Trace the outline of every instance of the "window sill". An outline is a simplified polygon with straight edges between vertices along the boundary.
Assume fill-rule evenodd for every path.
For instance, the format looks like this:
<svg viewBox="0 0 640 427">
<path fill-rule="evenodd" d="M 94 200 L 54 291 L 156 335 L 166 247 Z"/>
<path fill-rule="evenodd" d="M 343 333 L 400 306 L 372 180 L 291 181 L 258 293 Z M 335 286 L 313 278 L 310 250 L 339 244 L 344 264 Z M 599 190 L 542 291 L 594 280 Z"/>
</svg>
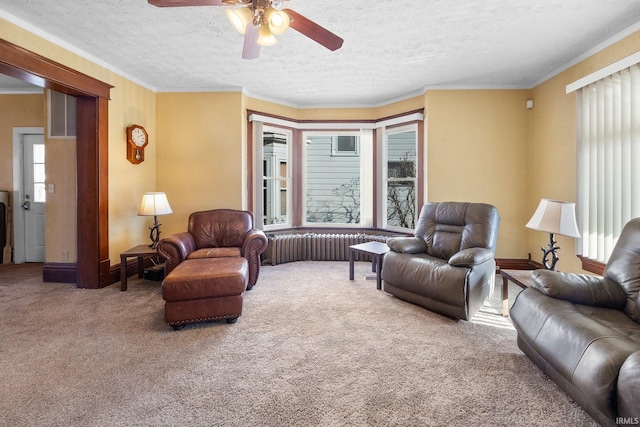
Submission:
<svg viewBox="0 0 640 427">
<path fill-rule="evenodd" d="M 598 275 L 603 275 L 605 264 L 601 262 L 578 255 L 578 257 L 581 261 L 582 265 L 582 269 Z"/>
</svg>

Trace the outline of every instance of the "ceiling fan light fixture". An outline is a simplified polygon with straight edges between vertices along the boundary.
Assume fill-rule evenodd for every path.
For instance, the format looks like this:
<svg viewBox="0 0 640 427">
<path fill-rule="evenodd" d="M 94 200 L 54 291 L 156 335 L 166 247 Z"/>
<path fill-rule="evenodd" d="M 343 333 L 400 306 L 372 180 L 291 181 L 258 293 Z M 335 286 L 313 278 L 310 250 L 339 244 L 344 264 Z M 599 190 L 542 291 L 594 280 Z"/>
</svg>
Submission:
<svg viewBox="0 0 640 427">
<path fill-rule="evenodd" d="M 235 9 L 227 9 L 226 14 L 228 19 L 235 29 L 241 34 L 245 34 L 246 32 L 247 25 L 252 22 L 253 18 L 253 14 L 250 8 L 246 7 Z"/>
<path fill-rule="evenodd" d="M 277 40 L 270 30 L 268 25 L 260 25 L 258 32 L 258 38 L 257 43 L 262 46 L 270 46 L 276 44 Z"/>
<path fill-rule="evenodd" d="M 270 8 L 265 11 L 265 18 L 268 24 L 270 30 L 272 34 L 276 35 L 280 35 L 284 33 L 289 27 L 290 19 L 289 15 L 285 12 L 277 10 L 273 8 Z"/>
</svg>

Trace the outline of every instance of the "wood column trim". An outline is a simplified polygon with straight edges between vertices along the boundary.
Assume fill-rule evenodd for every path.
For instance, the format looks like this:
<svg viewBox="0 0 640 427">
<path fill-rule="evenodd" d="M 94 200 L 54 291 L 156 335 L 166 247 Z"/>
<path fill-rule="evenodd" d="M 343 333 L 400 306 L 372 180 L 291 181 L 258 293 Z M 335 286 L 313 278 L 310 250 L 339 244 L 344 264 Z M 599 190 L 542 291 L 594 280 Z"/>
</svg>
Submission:
<svg viewBox="0 0 640 427">
<path fill-rule="evenodd" d="M 78 287 L 87 288 L 96 288 L 108 285 L 110 273 L 109 268 L 110 264 L 108 256 L 108 183 L 107 120 L 108 101 L 100 98 L 86 96 L 77 98 L 77 169 L 78 189 L 83 188 L 78 193 L 77 207 L 78 229 L 78 267 L 77 281 Z"/>
</svg>

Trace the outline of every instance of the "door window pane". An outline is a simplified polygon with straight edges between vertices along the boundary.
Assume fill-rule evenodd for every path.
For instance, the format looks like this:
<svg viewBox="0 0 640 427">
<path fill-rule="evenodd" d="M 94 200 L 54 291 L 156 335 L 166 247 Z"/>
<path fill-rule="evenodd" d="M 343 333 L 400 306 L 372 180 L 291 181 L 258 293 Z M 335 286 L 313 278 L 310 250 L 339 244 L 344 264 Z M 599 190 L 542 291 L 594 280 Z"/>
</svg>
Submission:
<svg viewBox="0 0 640 427">
<path fill-rule="evenodd" d="M 44 144 L 33 144 L 33 177 L 34 187 L 33 194 L 34 196 L 33 201 L 42 203 L 46 201 L 45 176 L 45 153 Z"/>
</svg>

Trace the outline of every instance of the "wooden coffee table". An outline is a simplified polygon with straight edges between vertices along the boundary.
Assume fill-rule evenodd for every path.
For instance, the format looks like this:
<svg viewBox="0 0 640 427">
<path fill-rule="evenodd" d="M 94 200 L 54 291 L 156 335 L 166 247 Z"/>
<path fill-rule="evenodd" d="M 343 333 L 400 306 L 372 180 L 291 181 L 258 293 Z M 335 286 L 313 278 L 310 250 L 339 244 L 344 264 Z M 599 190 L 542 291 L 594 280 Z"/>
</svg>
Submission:
<svg viewBox="0 0 640 427">
<path fill-rule="evenodd" d="M 509 316 L 508 309 L 508 282 L 510 281 L 514 283 L 522 288 L 533 287 L 534 283 L 531 277 L 532 270 L 515 270 L 507 269 L 505 270 L 501 269 L 500 271 L 503 281 L 502 291 L 503 305 L 503 316 Z"/>
<path fill-rule="evenodd" d="M 389 251 L 389 247 L 385 243 L 379 242 L 367 242 L 365 243 L 349 246 L 349 279 L 354 281 L 354 256 L 356 252 L 358 252 L 370 255 L 372 259 L 372 271 L 376 273 L 376 279 L 377 289 L 381 290 L 381 273 L 383 265 L 383 258 L 385 253 Z"/>
</svg>

